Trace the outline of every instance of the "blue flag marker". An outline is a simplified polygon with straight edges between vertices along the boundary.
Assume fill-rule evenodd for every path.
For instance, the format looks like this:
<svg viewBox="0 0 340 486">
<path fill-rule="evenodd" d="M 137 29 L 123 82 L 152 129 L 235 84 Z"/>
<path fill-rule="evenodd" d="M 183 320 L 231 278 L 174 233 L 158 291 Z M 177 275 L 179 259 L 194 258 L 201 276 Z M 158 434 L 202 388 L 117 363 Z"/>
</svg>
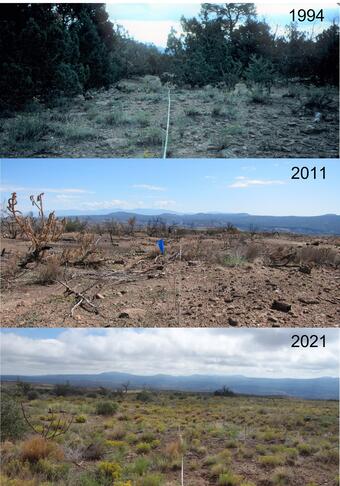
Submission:
<svg viewBox="0 0 340 486">
<path fill-rule="evenodd" d="M 161 239 L 157 241 L 157 244 L 162 255 L 164 255 L 165 251 L 165 246 L 164 241 L 165 240 Z"/>
</svg>

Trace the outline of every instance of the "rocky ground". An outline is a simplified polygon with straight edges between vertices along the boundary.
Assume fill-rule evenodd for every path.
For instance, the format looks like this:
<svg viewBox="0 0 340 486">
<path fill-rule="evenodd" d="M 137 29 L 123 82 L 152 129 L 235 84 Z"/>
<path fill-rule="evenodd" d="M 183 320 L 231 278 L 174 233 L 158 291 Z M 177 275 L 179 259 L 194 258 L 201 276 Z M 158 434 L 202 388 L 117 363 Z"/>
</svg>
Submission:
<svg viewBox="0 0 340 486">
<path fill-rule="evenodd" d="M 31 327 L 39 326 L 60 327 L 94 326 L 103 327 L 147 326 L 194 327 L 217 326 L 280 327 L 334 327 L 340 323 L 340 300 L 339 296 L 340 268 L 340 238 L 312 238 L 304 236 L 222 236 L 191 236 L 167 241 L 167 255 L 157 255 L 155 239 L 139 233 L 132 238 L 127 236 L 116 237 L 113 247 L 107 235 L 102 236 L 96 258 L 100 263 L 63 267 L 57 279 L 70 287 L 69 293 L 61 283 L 45 284 L 38 283 L 43 264 L 19 271 L 12 268 L 14 259 L 25 251 L 28 242 L 5 239 L 2 246 L 7 250 L 2 258 L 3 278 L 2 307 L 2 326 Z M 70 244 L 69 237 L 55 245 L 52 251 L 57 255 Z M 75 306 L 81 299 L 84 295 L 91 304 Z"/>
<path fill-rule="evenodd" d="M 210 86 L 200 89 L 172 89 L 171 119 L 168 150 L 167 156 L 171 158 L 234 158 L 252 157 L 257 158 L 277 157 L 286 158 L 339 158 L 338 109 L 338 94 L 335 89 L 296 85 L 275 87 L 271 94 L 259 100 L 241 83 L 232 93 Z M 167 87 L 162 86 L 158 78 L 148 77 L 120 82 L 113 88 L 80 95 L 74 99 L 60 100 L 49 108 L 35 100 L 30 106 L 28 111 L 0 119 L 0 157 L 111 157 L 128 158 L 162 157 L 167 114 L 168 98 Z"/>
</svg>

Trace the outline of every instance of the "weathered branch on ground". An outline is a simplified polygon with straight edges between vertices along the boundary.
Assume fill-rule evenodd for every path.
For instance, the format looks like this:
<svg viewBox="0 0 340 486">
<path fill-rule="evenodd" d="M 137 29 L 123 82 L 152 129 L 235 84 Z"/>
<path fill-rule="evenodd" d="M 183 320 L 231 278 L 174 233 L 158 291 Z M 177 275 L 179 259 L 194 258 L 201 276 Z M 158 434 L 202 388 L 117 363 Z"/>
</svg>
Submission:
<svg viewBox="0 0 340 486">
<path fill-rule="evenodd" d="M 67 284 L 66 283 L 59 280 L 55 281 L 57 282 L 66 288 L 66 292 L 65 290 L 66 295 L 72 295 L 72 294 L 78 299 L 75 305 L 72 307 L 70 315 L 73 317 L 75 309 L 79 306 L 80 306 L 85 310 L 89 312 L 93 312 L 96 314 L 100 313 L 97 307 L 97 306 L 92 303 L 83 293 L 77 291 L 77 290 L 73 289 Z M 89 306 L 90 310 L 86 307 Z"/>
</svg>

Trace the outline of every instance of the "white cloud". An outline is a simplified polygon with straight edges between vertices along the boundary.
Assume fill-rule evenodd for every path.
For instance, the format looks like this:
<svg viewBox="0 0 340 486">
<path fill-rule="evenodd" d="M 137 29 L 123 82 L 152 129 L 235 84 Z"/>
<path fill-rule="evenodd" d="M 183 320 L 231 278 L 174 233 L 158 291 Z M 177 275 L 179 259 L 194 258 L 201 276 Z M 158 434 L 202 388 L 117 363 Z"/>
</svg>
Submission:
<svg viewBox="0 0 340 486">
<path fill-rule="evenodd" d="M 175 206 L 176 205 L 176 201 L 172 200 L 159 200 L 161 201 L 156 201 L 153 203 L 153 207 L 156 208 L 164 209 Z"/>
<path fill-rule="evenodd" d="M 159 47 L 166 47 L 168 36 L 172 27 L 180 34 L 182 31 L 180 21 L 168 20 L 119 20 L 118 18 L 117 23 L 123 26 L 133 38 L 141 42 L 147 43 L 151 43 Z"/>
<path fill-rule="evenodd" d="M 58 194 L 54 197 L 58 200 L 62 201 L 66 201 L 66 202 L 70 200 L 73 201 L 73 200 L 77 200 L 81 197 L 79 195 L 67 194 Z"/>
<path fill-rule="evenodd" d="M 236 182 L 233 183 L 228 186 L 230 188 L 246 188 L 254 186 L 264 186 L 277 185 L 281 185 L 285 184 L 285 182 L 281 180 L 273 180 L 255 179 L 251 179 L 241 176 L 239 176 L 235 178 Z"/>
<path fill-rule="evenodd" d="M 146 184 L 136 184 L 132 185 L 132 188 L 143 189 L 150 191 L 162 192 L 167 190 L 166 189 L 166 188 L 159 186 L 152 185 Z"/>
<path fill-rule="evenodd" d="M 97 209 L 110 209 L 119 207 L 122 208 L 130 208 L 132 207 L 130 203 L 124 200 L 117 199 L 113 199 L 109 201 L 99 201 L 87 202 L 83 202 L 79 205 L 81 208 L 94 210 Z"/>
<path fill-rule="evenodd" d="M 64 330 L 55 338 L 45 338 L 41 337 L 41 330 L 38 338 L 19 336 L 14 332 L 2 333 L 1 344 L 2 374 L 21 374 L 81 373 L 109 371 L 119 371 L 145 375 L 149 374 L 164 373 L 183 375 L 198 373 L 207 374 L 243 374 L 249 376 L 288 377 L 298 377 L 337 376 L 339 335 L 337 330 L 313 330 L 313 334 L 326 335 L 327 347 L 316 350 L 308 348 L 296 350 L 290 347 L 292 331 L 288 329 L 241 329 L 237 330 L 225 329 L 131 329 L 118 328 L 96 331 L 85 329 L 74 329 Z"/>
<path fill-rule="evenodd" d="M 42 192 L 47 194 L 48 193 L 71 194 L 92 194 L 95 192 L 84 189 L 78 188 L 46 188 L 44 187 L 36 188 L 19 186 L 19 187 L 12 185 L 4 185 L 0 187 L 0 192 L 20 192 L 34 194 L 38 194 Z"/>
</svg>

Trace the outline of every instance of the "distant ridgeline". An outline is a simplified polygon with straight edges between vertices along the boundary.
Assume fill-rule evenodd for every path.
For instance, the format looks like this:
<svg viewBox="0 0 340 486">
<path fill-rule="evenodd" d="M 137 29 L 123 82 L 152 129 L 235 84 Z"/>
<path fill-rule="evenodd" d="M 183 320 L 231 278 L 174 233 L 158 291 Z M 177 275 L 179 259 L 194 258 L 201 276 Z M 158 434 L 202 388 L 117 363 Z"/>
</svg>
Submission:
<svg viewBox="0 0 340 486">
<path fill-rule="evenodd" d="M 169 33 L 167 49 L 163 52 L 155 46 L 143 44 L 130 38 L 123 28 L 110 22 L 104 4 L 69 3 L 55 4 L 0 4 L 0 109 L 21 107 L 28 101 L 49 101 L 54 97 L 75 95 L 91 88 L 107 87 L 120 78 L 148 74 L 154 75 L 171 74 L 178 85 L 200 86 L 222 82 L 231 89 L 241 80 L 270 84 L 279 77 L 308 80 L 318 84 L 338 84 L 339 48 L 339 27 L 334 24 L 317 36 L 308 35 L 297 29 L 296 24 L 291 24 L 284 36 L 272 31 L 266 22 L 257 18 L 255 4 L 229 3 L 220 5 L 203 4 L 198 18 L 181 19 L 183 35 L 179 36 L 173 30 Z"/>
<path fill-rule="evenodd" d="M 91 223 L 98 223 L 107 222 L 113 220 L 118 222 L 125 223 L 132 217 L 136 218 L 136 225 L 145 226 L 153 222 L 159 222 L 169 226 L 174 226 L 186 228 L 220 228 L 227 227 L 228 224 L 232 224 L 241 230 L 247 231 L 290 232 L 301 234 L 320 235 L 340 235 L 340 215 L 328 214 L 330 215 L 312 216 L 307 217 L 301 216 L 262 216 L 252 215 L 245 213 L 236 214 L 220 213 L 206 213 L 188 214 L 164 213 L 153 216 L 131 212 L 118 211 L 106 215 L 76 216 L 81 220 L 85 220 Z"/>
<path fill-rule="evenodd" d="M 96 374 L 82 374 L 27 376 L 14 376 L 5 375 L 1 376 L 1 381 L 22 381 L 40 384 L 55 384 L 68 383 L 73 386 L 118 388 L 124 383 L 129 383 L 129 389 L 149 388 L 155 390 L 173 390 L 191 392 L 207 392 L 212 393 L 219 389 L 226 387 L 234 393 L 267 396 L 283 396 L 310 399 L 338 399 L 339 393 L 339 382 L 337 378 L 329 377 L 324 377 L 312 379 L 296 379 L 284 378 L 280 379 L 264 378 L 251 378 L 240 375 L 227 376 L 223 375 L 204 375 L 174 376 L 162 374 L 149 376 L 142 376 L 125 373 L 113 372 Z"/>
</svg>

